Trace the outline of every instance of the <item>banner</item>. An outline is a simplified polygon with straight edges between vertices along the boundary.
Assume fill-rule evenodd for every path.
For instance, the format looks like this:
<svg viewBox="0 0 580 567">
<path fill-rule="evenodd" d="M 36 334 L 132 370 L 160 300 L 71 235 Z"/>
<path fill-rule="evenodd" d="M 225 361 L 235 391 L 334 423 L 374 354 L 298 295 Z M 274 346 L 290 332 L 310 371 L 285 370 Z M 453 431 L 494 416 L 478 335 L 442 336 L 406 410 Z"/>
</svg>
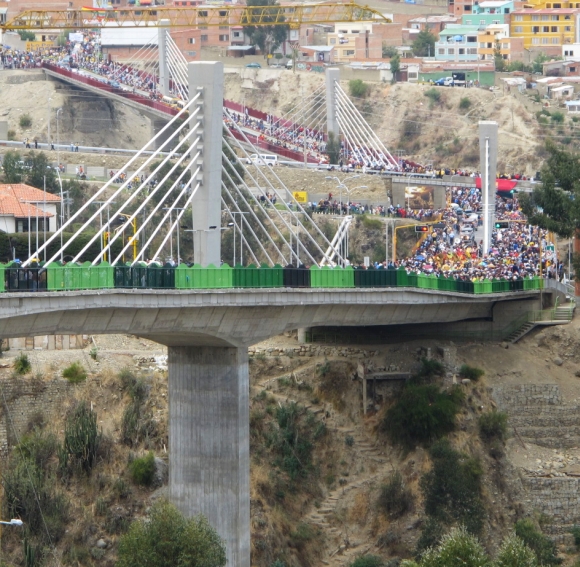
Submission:
<svg viewBox="0 0 580 567">
<path fill-rule="evenodd" d="M 299 203 L 303 204 L 308 202 L 308 196 L 307 192 L 303 191 L 296 191 L 292 193 L 292 194 L 295 200 Z"/>
</svg>

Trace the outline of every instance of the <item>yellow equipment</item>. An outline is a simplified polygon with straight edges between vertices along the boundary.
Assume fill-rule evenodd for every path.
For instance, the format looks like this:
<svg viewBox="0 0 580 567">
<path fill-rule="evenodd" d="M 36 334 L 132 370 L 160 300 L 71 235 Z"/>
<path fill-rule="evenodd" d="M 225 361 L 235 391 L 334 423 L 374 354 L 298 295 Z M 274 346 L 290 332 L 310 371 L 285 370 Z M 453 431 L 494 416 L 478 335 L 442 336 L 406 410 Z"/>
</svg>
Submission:
<svg viewBox="0 0 580 567">
<path fill-rule="evenodd" d="M 180 27 L 191 28 L 209 26 L 220 26 L 249 25 L 256 26 L 287 25 L 292 28 L 297 28 L 303 24 L 333 24 L 343 22 L 356 22 L 373 20 L 379 23 L 393 23 L 390 19 L 374 9 L 354 3 L 330 3 L 265 6 L 240 6 L 236 5 L 192 7 L 172 7 L 164 6 L 112 9 L 26 10 L 1 26 L 3 30 L 86 29 L 109 27 L 157 27 L 160 20 L 169 20 L 169 27 Z"/>
</svg>

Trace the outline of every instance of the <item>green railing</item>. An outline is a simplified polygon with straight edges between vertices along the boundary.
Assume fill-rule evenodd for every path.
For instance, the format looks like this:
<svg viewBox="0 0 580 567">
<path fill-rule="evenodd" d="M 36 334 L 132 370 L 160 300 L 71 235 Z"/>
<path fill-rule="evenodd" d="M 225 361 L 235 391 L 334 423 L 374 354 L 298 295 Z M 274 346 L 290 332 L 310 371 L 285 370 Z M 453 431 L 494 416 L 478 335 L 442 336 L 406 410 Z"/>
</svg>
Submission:
<svg viewBox="0 0 580 567">
<path fill-rule="evenodd" d="M 239 266 L 231 267 L 226 264 L 216 267 L 211 265 L 204 268 L 182 264 L 178 266 L 139 263 L 111 265 L 105 262 L 94 266 L 87 262 L 83 264 L 63 264 L 54 262 L 46 266 L 42 264 L 32 264 L 24 268 L 19 263 L 0 264 L 1 291 L 73 290 L 119 288 L 154 289 L 217 289 L 240 288 L 278 288 L 289 287 L 325 289 L 368 288 L 416 288 L 422 290 L 483 295 L 484 294 L 539 290 L 543 288 L 543 279 L 533 278 L 515 280 L 501 280 L 466 281 L 432 275 L 408 273 L 403 269 L 361 269 L 314 266 L 308 269 L 289 266 Z"/>
</svg>

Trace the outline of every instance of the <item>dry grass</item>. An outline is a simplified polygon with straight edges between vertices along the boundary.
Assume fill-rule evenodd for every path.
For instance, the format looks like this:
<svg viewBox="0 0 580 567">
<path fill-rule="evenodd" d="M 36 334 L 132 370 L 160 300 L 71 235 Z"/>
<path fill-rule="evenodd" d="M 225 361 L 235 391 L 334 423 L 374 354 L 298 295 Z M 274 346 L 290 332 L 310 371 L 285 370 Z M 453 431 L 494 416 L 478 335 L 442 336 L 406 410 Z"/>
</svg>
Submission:
<svg viewBox="0 0 580 567">
<path fill-rule="evenodd" d="M 371 501 L 370 500 L 370 494 L 367 490 L 363 492 L 360 492 L 355 495 L 354 502 L 348 511 L 348 518 L 349 522 L 355 523 L 361 526 L 365 526 L 369 517 Z"/>
</svg>

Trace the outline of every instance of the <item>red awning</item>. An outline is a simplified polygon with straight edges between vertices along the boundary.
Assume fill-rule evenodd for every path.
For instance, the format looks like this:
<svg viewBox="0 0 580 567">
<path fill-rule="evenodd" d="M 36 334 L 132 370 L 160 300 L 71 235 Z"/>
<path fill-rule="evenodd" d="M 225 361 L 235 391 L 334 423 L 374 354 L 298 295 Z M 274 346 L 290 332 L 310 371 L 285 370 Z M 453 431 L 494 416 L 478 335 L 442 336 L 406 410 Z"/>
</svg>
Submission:
<svg viewBox="0 0 580 567">
<path fill-rule="evenodd" d="M 518 182 L 517 180 L 507 179 L 501 179 L 497 178 L 496 181 L 496 189 L 499 191 L 510 191 L 515 188 Z M 481 189 L 482 178 L 477 176 L 476 181 L 476 187 Z"/>
</svg>

